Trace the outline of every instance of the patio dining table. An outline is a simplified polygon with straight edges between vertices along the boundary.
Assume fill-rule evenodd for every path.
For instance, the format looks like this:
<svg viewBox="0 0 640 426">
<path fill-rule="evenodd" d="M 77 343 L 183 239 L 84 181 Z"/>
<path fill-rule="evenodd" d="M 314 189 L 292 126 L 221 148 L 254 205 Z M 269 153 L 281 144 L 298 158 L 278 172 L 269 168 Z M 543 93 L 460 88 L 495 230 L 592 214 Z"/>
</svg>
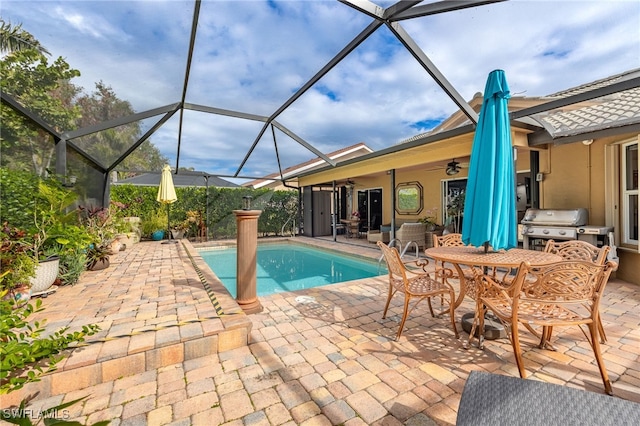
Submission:
<svg viewBox="0 0 640 426">
<path fill-rule="evenodd" d="M 484 247 L 462 246 L 455 247 L 451 246 L 441 246 L 425 249 L 425 255 L 437 261 L 451 264 L 456 270 L 460 279 L 460 291 L 454 303 L 454 310 L 461 304 L 466 294 L 469 293 L 475 299 L 477 291 L 476 281 L 467 282 L 464 278 L 463 266 L 472 268 L 477 281 L 490 269 L 494 275 L 498 271 L 503 271 L 504 277 L 515 268 L 519 267 L 523 261 L 535 266 L 558 262 L 563 260 L 560 255 L 539 251 L 515 248 L 507 250 L 491 251 L 485 252 Z M 479 344 L 481 347 L 484 335 L 481 333 Z"/>
<path fill-rule="evenodd" d="M 359 237 L 360 231 L 359 233 L 360 219 L 341 219 L 340 222 L 346 226 L 347 235 L 346 233 L 347 238 L 355 237 Z"/>
<path fill-rule="evenodd" d="M 462 266 L 482 269 L 486 268 L 491 270 L 500 269 L 511 270 L 520 266 L 521 262 L 528 262 L 532 265 L 542 265 L 557 262 L 563 260 L 560 255 L 539 251 L 515 248 L 510 250 L 492 251 L 485 252 L 483 247 L 478 248 L 470 246 L 453 247 L 442 246 L 425 249 L 425 256 L 444 263 L 451 263 L 457 271 L 460 277 L 464 276 Z M 459 294 L 455 303 L 456 308 L 460 305 L 468 289 L 463 285 L 461 285 Z"/>
</svg>

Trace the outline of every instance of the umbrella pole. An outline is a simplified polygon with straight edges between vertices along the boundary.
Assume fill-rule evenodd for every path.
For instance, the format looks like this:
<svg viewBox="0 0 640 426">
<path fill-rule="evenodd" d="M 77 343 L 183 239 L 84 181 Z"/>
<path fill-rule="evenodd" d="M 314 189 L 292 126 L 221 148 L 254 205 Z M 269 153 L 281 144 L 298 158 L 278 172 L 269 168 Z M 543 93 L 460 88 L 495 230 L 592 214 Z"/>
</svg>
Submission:
<svg viewBox="0 0 640 426">
<path fill-rule="evenodd" d="M 167 224 L 168 240 L 163 242 L 162 244 L 175 243 L 177 243 L 176 239 L 172 241 L 172 236 L 170 226 L 170 205 L 171 204 L 167 203 L 167 217 L 168 219 Z"/>
</svg>

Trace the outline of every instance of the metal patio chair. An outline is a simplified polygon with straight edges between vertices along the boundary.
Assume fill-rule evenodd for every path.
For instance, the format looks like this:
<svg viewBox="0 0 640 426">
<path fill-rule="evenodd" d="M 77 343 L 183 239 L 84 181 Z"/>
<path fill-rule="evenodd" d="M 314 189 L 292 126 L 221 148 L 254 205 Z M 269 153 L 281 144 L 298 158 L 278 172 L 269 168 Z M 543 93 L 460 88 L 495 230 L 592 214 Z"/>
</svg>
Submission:
<svg viewBox="0 0 640 426">
<path fill-rule="evenodd" d="M 435 274 L 451 274 L 450 270 L 441 269 L 433 273 L 434 277 L 423 269 L 429 264 L 427 259 L 420 259 L 413 262 L 421 269 L 410 270 L 402 260 L 398 251 L 395 247 L 390 247 L 380 241 L 376 243 L 382 251 L 387 265 L 389 276 L 389 291 L 382 318 L 385 319 L 392 297 L 398 292 L 404 295 L 404 304 L 402 317 L 395 340 L 400 339 L 408 314 L 423 300 L 427 298 L 431 315 L 435 317 L 430 298 L 440 295 L 447 303 L 451 324 L 457 340 L 459 336 L 454 319 L 454 292 L 452 287 L 445 278 L 437 279 Z M 418 299 L 411 308 L 410 303 L 412 298 Z"/>
<path fill-rule="evenodd" d="M 554 326 L 579 326 L 593 350 L 606 392 L 612 395 L 612 389 L 601 353 L 597 327 L 600 300 L 611 273 L 618 266 L 613 262 L 608 262 L 604 265 L 597 265 L 593 262 L 581 261 L 562 261 L 542 266 L 531 266 L 527 263 L 522 263 L 510 287 L 506 288 L 492 280 L 490 276 L 483 276 L 476 316 L 481 334 L 484 328 L 484 314 L 486 310 L 491 310 L 505 326 L 512 345 L 520 377 L 525 378 L 526 374 L 521 351 L 518 324 L 543 327 L 543 335 L 551 335 L 551 331 Z M 589 335 L 583 330 L 583 324 L 589 329 Z"/>
</svg>

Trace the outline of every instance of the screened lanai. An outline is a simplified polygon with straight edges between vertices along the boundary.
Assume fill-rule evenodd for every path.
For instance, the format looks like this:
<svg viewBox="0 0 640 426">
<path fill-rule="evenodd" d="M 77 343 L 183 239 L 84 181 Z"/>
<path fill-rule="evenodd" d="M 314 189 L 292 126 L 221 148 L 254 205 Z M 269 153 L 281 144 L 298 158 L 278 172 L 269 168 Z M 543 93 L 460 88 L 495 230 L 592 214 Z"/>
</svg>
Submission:
<svg viewBox="0 0 640 426">
<path fill-rule="evenodd" d="M 3 132 L 3 164 L 22 162 L 41 175 L 54 174 L 65 180 L 74 175 L 83 195 L 108 204 L 110 184 L 118 173 L 122 177 L 158 170 L 167 161 L 178 174 L 196 170 L 238 183 L 262 177 L 319 156 L 333 167 L 336 164 L 324 154 L 363 141 L 375 151 L 388 150 L 411 137 L 431 131 L 454 112 L 462 111 L 461 127 L 474 128 L 478 114 L 468 105 L 475 93 L 482 90 L 487 73 L 498 67 L 506 70 L 513 93 L 542 96 L 640 67 L 640 12 L 638 2 L 599 2 L 461 1 L 176 1 L 157 2 L 7 1 L 2 4 L 2 21 L 27 31 L 46 50 L 43 57 L 19 57 L 3 52 L 2 120 L 23 130 Z M 577 134 L 549 117 L 571 110 L 573 104 L 593 102 L 640 88 L 638 76 L 597 85 L 579 93 L 562 93 L 537 106 L 512 113 L 512 125 L 528 129 L 531 146 L 566 143 L 640 129 L 637 117 L 623 117 Z M 421 143 L 447 138 L 449 134 L 432 134 Z M 54 72 L 38 74 L 30 72 L 45 64 Z M 50 80 L 63 79 L 71 84 L 57 87 Z"/>
</svg>

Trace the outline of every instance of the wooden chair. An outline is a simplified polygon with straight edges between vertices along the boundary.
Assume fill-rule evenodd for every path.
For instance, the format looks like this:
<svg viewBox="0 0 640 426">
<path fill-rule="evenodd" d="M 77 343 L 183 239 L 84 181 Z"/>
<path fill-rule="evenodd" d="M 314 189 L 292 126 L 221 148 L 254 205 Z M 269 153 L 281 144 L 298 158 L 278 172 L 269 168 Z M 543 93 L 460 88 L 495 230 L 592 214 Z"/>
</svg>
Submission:
<svg viewBox="0 0 640 426">
<path fill-rule="evenodd" d="M 484 310 L 491 310 L 505 326 L 511 342 L 521 378 L 526 376 L 521 351 L 518 329 L 518 323 L 533 326 L 543 326 L 543 333 L 550 335 L 552 327 L 575 325 L 579 326 L 593 350 L 607 394 L 612 394 L 611 386 L 601 353 L 597 327 L 600 299 L 611 273 L 618 266 L 613 262 L 607 262 L 604 266 L 586 261 L 564 261 L 546 265 L 534 267 L 525 262 L 519 268 L 515 278 L 508 289 L 495 282 L 490 276 L 483 276 L 476 316 L 481 333 L 484 329 Z M 589 330 L 589 336 L 581 326 L 586 325 Z"/>
<path fill-rule="evenodd" d="M 603 266 L 607 260 L 607 256 L 610 250 L 610 246 L 597 247 L 587 242 L 579 240 L 574 240 L 559 242 L 552 240 L 548 240 L 543 251 L 560 255 L 566 260 L 575 260 L 590 261 Z M 601 343 L 606 343 L 606 336 L 600 315 L 597 322 Z M 542 336 L 541 347 L 544 343 L 546 339 L 547 342 L 551 336 Z"/>
<path fill-rule="evenodd" d="M 390 247 L 380 241 L 376 244 L 381 248 L 386 262 L 389 274 L 389 291 L 382 318 L 385 319 L 392 297 L 398 292 L 404 295 L 404 307 L 402 317 L 397 334 L 396 341 L 400 338 L 408 315 L 422 300 L 428 299 L 431 316 L 435 317 L 431 304 L 430 297 L 440 296 L 448 302 L 448 310 L 452 327 L 456 337 L 459 338 L 454 317 L 454 293 L 453 289 L 446 279 L 436 279 L 423 269 L 429 263 L 425 258 L 414 262 L 418 266 L 422 266 L 422 270 L 418 272 L 407 269 L 395 247 Z M 410 302 L 413 297 L 419 300 L 411 307 Z M 444 270 L 440 270 L 440 275 L 447 272 Z"/>
</svg>

